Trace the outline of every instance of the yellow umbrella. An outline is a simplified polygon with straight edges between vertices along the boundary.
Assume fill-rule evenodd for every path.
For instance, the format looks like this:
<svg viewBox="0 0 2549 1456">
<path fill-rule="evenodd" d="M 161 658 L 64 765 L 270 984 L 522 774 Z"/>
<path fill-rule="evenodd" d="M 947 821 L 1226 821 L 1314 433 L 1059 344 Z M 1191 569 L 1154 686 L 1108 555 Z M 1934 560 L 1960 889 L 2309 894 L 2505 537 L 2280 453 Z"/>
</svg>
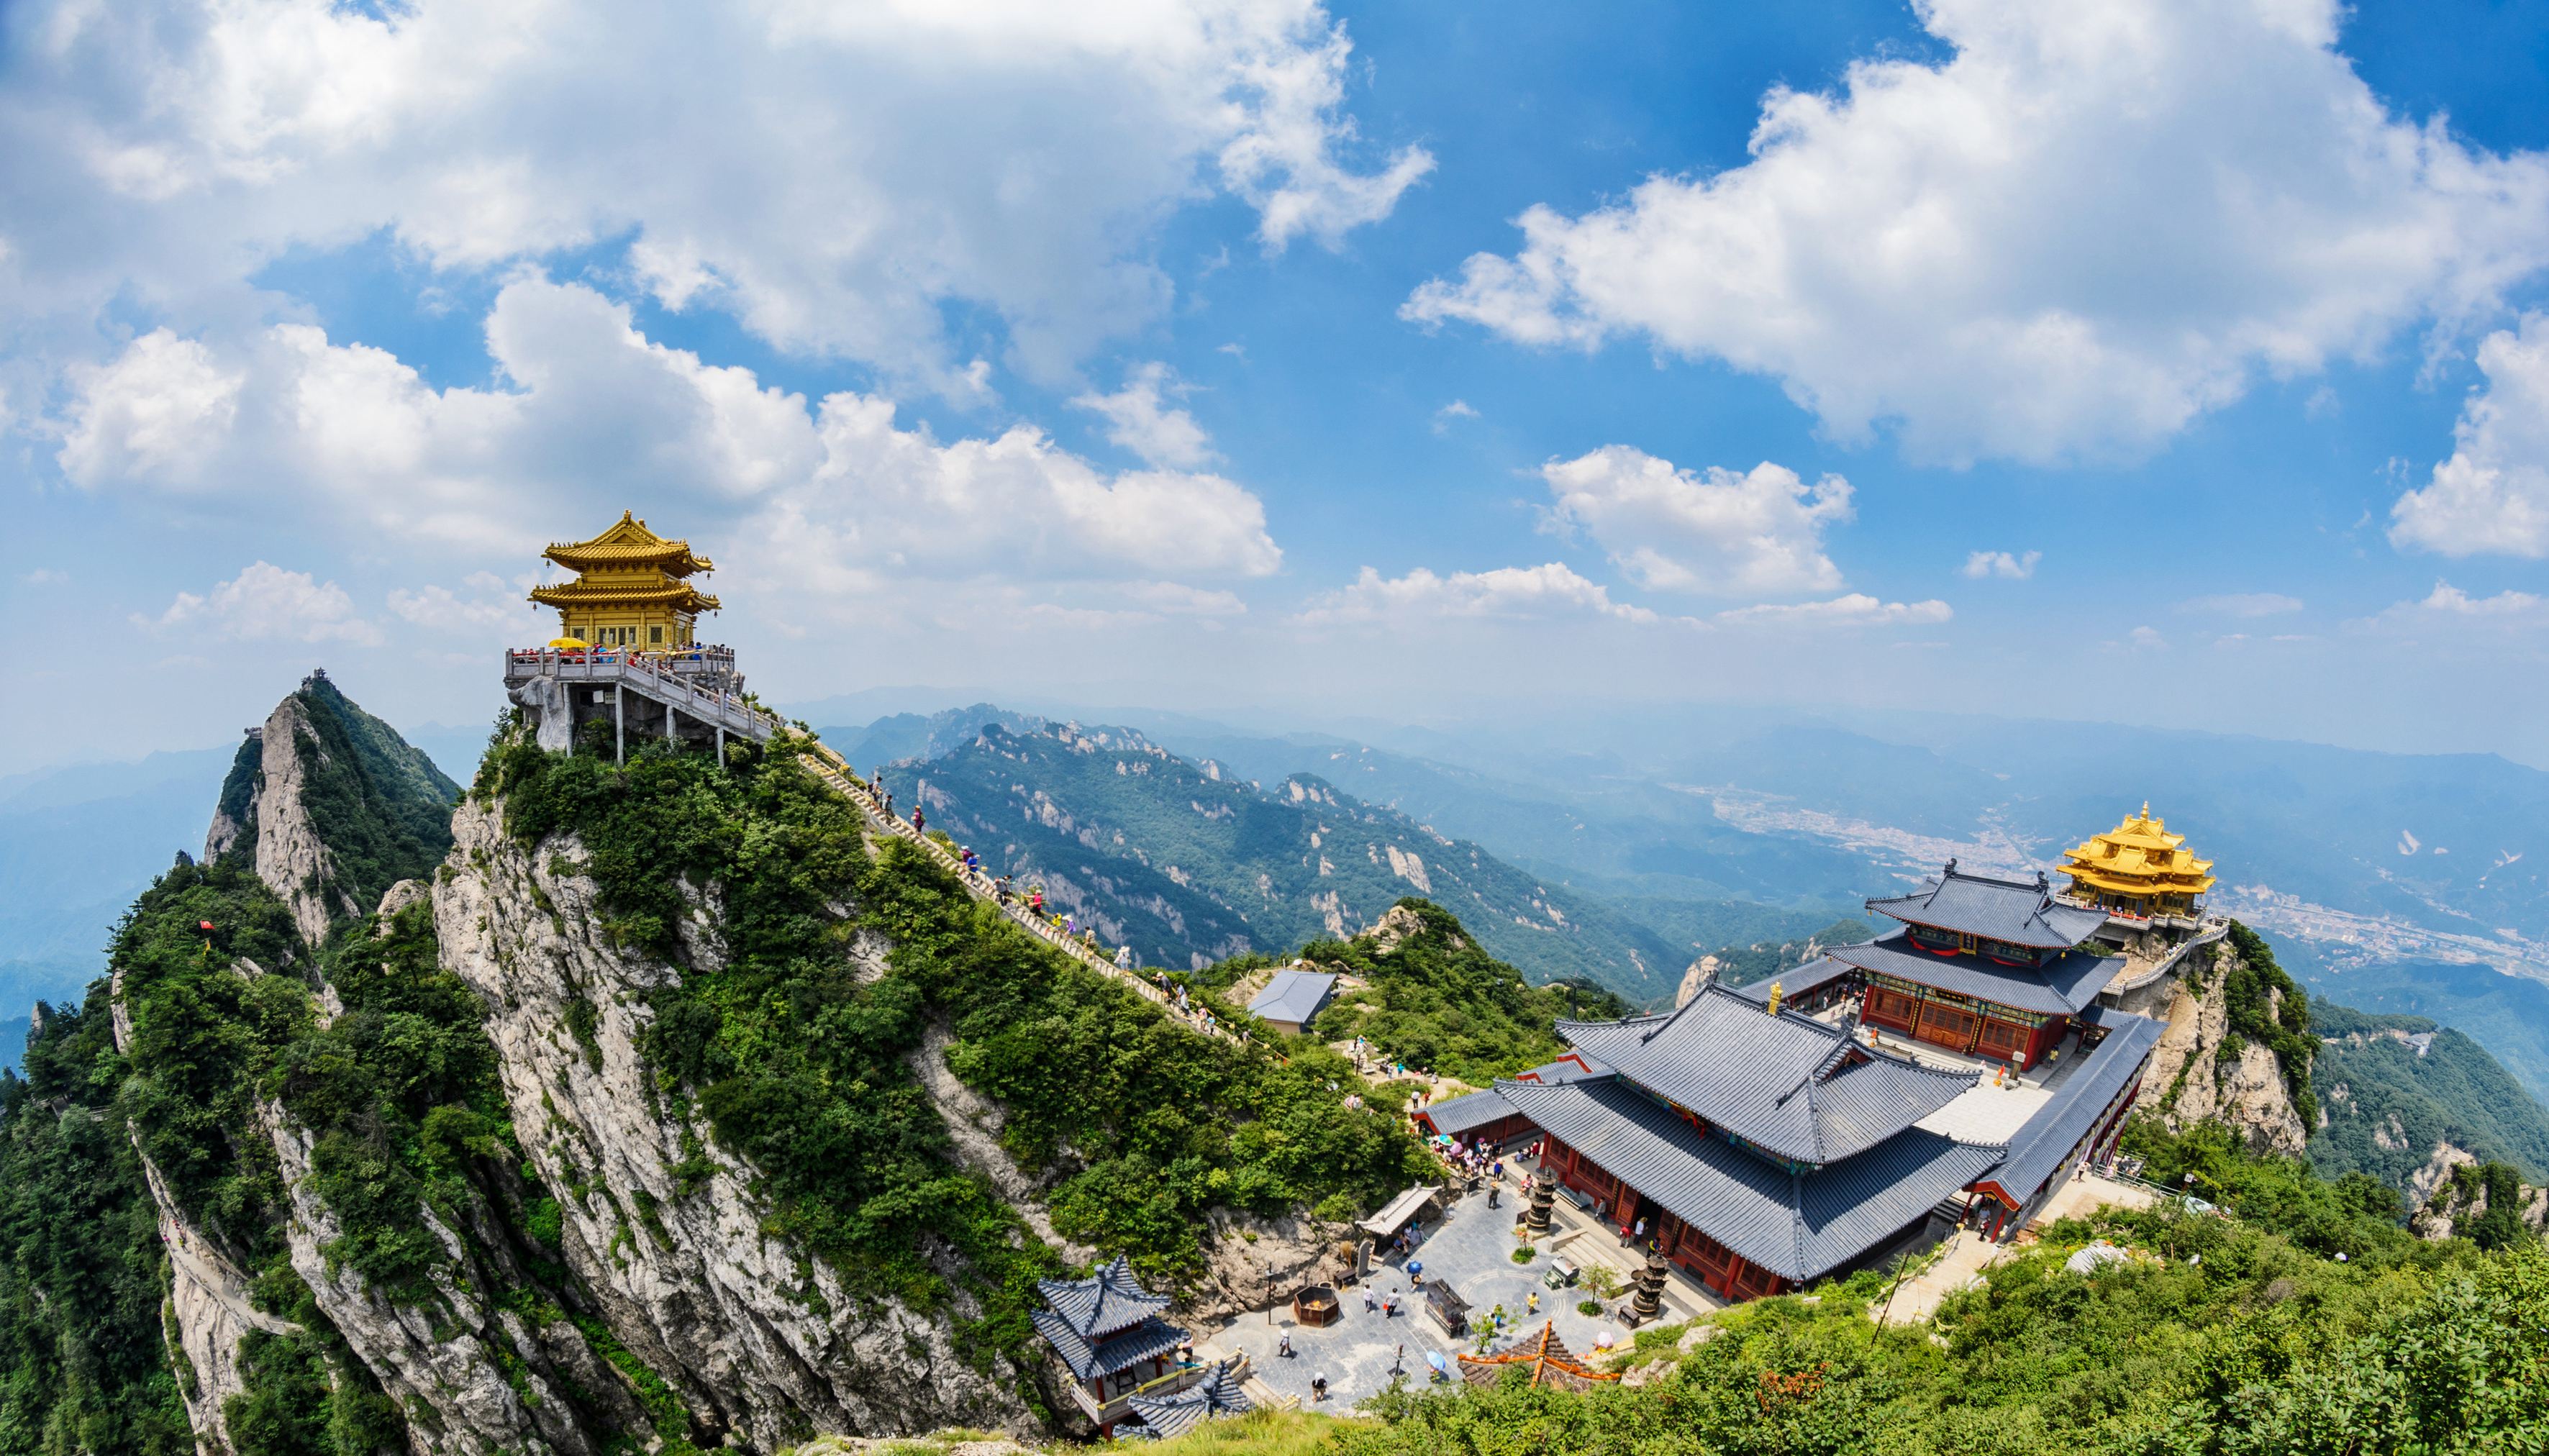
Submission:
<svg viewBox="0 0 2549 1456">
<path fill-rule="evenodd" d="M 560 637 L 551 641 L 548 645 L 550 649 L 562 651 L 579 651 L 588 650 L 589 644 L 582 640 L 572 637 Z"/>
</svg>

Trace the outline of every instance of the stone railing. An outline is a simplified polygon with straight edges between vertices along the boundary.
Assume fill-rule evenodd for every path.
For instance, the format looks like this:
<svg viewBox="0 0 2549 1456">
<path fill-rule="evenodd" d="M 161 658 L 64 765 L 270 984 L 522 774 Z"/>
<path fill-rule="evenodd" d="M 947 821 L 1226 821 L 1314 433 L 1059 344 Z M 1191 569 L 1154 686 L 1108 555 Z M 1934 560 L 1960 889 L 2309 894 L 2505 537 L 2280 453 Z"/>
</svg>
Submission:
<svg viewBox="0 0 2549 1456">
<path fill-rule="evenodd" d="M 756 741 L 766 741 L 786 725 L 778 716 L 755 706 L 736 693 L 703 686 L 681 670 L 680 662 L 629 649 L 593 649 L 570 651 L 531 649 L 506 652 L 505 681 L 509 689 L 540 677 L 584 685 L 623 685 L 706 724 Z"/>
<path fill-rule="evenodd" d="M 2227 921 L 2218 917 L 2208 917 L 2197 934 L 2177 946 L 2166 956 L 2145 969 L 2129 971 L 2114 980 L 2102 991 L 2101 995 L 2119 995 L 2148 987 L 2174 972 L 2195 950 L 2221 940 L 2226 935 Z"/>
<path fill-rule="evenodd" d="M 956 877 L 973 898 L 993 905 L 1014 924 L 1092 970 L 1121 982 L 1163 1008 L 1177 1024 L 1243 1046 L 1258 1046 L 1279 1061 L 1289 1061 L 1277 1048 L 1203 1013 L 1180 1009 L 1168 992 L 1134 972 L 1117 965 L 1085 941 L 1066 932 L 1059 922 L 999 893 L 991 877 L 965 864 L 956 851 L 888 811 L 874 785 L 861 778 L 835 751 L 817 741 L 809 745 L 802 758 L 816 777 L 857 806 L 872 826 L 913 845 Z"/>
</svg>

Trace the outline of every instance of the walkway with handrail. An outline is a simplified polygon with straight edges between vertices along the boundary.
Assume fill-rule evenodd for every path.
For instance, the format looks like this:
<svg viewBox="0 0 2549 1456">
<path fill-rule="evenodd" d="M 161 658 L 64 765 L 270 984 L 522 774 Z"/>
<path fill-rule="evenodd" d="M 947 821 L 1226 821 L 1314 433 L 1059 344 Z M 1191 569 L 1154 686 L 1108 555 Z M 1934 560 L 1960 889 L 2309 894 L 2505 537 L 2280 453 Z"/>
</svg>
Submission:
<svg viewBox="0 0 2549 1456">
<path fill-rule="evenodd" d="M 965 865 L 956 852 L 887 810 L 875 787 L 859 776 L 834 749 L 814 740 L 802 756 L 815 776 L 855 805 L 871 825 L 918 847 L 957 878 L 973 898 L 992 904 L 1014 923 L 1093 970 L 1123 982 L 1167 1011 L 1172 1021 L 1199 1033 L 1215 1036 L 1239 1046 L 1260 1047 L 1281 1062 L 1289 1059 L 1271 1045 L 1196 1012 L 1182 1011 L 1166 991 L 1106 958 L 1092 946 L 1064 932 L 1056 923 L 997 893 L 991 877 Z"/>
</svg>

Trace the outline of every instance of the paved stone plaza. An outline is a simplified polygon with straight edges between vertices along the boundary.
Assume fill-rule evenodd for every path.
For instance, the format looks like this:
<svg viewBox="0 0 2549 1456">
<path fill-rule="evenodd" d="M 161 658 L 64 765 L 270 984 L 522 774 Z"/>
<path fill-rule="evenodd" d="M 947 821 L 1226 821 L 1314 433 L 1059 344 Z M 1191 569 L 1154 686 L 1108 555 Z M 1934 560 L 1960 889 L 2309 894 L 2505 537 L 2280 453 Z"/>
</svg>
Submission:
<svg viewBox="0 0 2549 1456">
<path fill-rule="evenodd" d="M 1470 1337 L 1451 1337 L 1411 1288 L 1397 1255 L 1376 1266 L 1365 1285 L 1341 1290 L 1342 1319 L 1323 1329 L 1298 1325 L 1287 1302 L 1271 1313 L 1254 1311 L 1217 1329 L 1195 1331 L 1206 1358 L 1245 1350 L 1265 1385 L 1310 1409 L 1311 1377 L 1324 1372 L 1329 1382 L 1328 1410 L 1344 1410 L 1389 1385 L 1402 1343 L 1404 1378 L 1419 1386 L 1432 1374 L 1424 1353 L 1441 1353 L 1457 1381 L 1456 1354 L 1474 1350 L 1476 1334 L 1500 1302 L 1509 1316 L 1497 1345 L 1554 1318 L 1558 1333 L 1581 1358 L 1592 1358 L 1602 1331 L 1624 1341 L 1629 1329 L 1614 1317 L 1583 1317 L 1575 1306 L 1592 1295 L 1587 1287 L 1549 1291 L 1539 1282 L 1550 1265 L 1552 1239 L 1541 1239 L 1542 1254 L 1527 1266 L 1512 1262 L 1513 1227 L 1520 1202 L 1509 1182 L 1496 1209 L 1489 1209 L 1483 1192 L 1461 1197 L 1414 1254 L 1429 1283 L 1443 1277 L 1470 1304 Z M 1578 1217 L 1556 1231 L 1575 1233 L 1555 1251 L 1581 1267 L 1597 1260 L 1623 1270 L 1634 1266 L 1613 1235 Z M 1399 1291 L 1402 1306 L 1395 1320 L 1364 1309 L 1363 1287 L 1381 1295 Z M 1668 1292 L 1667 1320 L 1686 1319 L 1698 1307 L 1686 1290 Z M 1288 1333 L 1297 1354 L 1288 1360 L 1274 1354 L 1279 1336 Z M 1523 1313 L 1532 1293 L 1542 1296 L 1538 1316 Z"/>
</svg>

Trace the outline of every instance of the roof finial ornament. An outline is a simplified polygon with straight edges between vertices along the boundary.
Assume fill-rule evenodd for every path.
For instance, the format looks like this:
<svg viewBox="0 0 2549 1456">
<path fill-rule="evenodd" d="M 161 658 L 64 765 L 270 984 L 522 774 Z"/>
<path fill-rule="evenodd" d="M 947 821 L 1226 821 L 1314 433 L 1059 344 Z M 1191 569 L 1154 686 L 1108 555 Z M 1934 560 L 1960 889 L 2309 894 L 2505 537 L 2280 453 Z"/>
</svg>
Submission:
<svg viewBox="0 0 2549 1456">
<path fill-rule="evenodd" d="M 1951 857 L 1945 861 L 1944 868 L 1947 875 L 1952 875 L 1957 872 L 1958 859 Z"/>
</svg>

